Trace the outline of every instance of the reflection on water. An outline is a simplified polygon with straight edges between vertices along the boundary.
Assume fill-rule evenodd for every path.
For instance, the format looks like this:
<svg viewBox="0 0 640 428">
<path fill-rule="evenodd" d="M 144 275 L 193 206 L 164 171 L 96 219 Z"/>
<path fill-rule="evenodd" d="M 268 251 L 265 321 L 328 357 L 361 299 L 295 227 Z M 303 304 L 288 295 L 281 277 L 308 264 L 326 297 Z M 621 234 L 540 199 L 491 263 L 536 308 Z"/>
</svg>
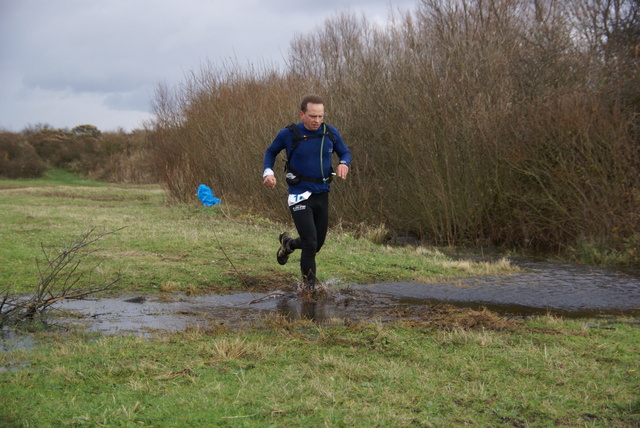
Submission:
<svg viewBox="0 0 640 428">
<path fill-rule="evenodd" d="M 414 312 L 428 311 L 433 304 L 446 303 L 468 308 L 487 308 L 502 314 L 517 315 L 539 314 L 549 312 L 566 316 L 581 317 L 605 314 L 617 314 L 640 315 L 640 273 L 631 271 L 536 262 L 518 262 L 527 272 L 502 277 L 474 277 L 462 281 L 425 284 L 406 282 L 371 284 L 324 290 L 315 302 L 295 294 L 282 292 L 264 294 L 240 293 L 229 295 L 210 295 L 202 296 L 164 295 L 133 299 L 129 296 L 91 300 L 64 300 L 59 302 L 52 313 L 52 322 L 58 324 L 81 324 L 89 331 L 104 333 L 148 334 L 157 330 L 168 331 L 181 331 L 191 326 L 214 328 L 221 326 L 233 328 L 260 321 L 275 313 L 293 320 L 310 320 L 319 323 L 331 320 L 392 320 L 402 316 L 402 308 L 410 308 Z M 0 335 L 0 351 L 33 346 L 26 337 L 3 330 Z"/>
<path fill-rule="evenodd" d="M 276 312 L 292 320 L 310 320 L 320 323 L 337 318 L 343 318 L 349 314 L 343 309 L 341 309 L 335 305 L 335 302 L 302 300 L 295 298 L 283 298 L 277 302 Z"/>
<path fill-rule="evenodd" d="M 476 277 L 460 281 L 429 284 L 420 284 L 400 282 L 364 285 L 357 288 L 396 297 L 399 304 L 426 304 L 436 302 L 444 302 L 472 308 L 485 307 L 503 313 L 524 315 L 549 311 L 565 315 L 586 316 L 603 313 L 626 313 L 631 315 L 640 314 L 640 276 L 637 271 L 543 262 L 518 261 L 513 262 L 527 271 L 521 273 L 498 277 L 494 276 Z"/>
<path fill-rule="evenodd" d="M 307 301 L 297 302 L 292 299 L 283 299 L 277 303 L 276 309 L 278 313 L 290 319 L 309 320 L 316 320 L 316 311 L 318 304 L 318 302 Z"/>
</svg>

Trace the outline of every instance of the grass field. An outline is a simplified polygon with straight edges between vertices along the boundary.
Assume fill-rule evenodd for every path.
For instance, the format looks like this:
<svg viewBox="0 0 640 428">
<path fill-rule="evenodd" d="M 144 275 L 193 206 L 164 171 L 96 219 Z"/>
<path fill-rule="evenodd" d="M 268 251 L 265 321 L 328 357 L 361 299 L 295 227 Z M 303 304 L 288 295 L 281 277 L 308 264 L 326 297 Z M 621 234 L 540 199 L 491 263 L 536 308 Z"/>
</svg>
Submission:
<svg viewBox="0 0 640 428">
<path fill-rule="evenodd" d="M 38 346 L 0 352 L 0 427 L 119 426 L 184 427 L 202 426 L 363 427 L 404 426 L 631 427 L 640 425 L 640 320 L 610 317 L 572 320 L 549 316 L 510 320 L 488 311 L 467 311 L 444 307 L 426 310 L 420 318 L 385 324 L 375 320 L 359 323 L 336 319 L 321 325 L 308 321 L 292 321 L 275 314 L 236 331 L 225 327 L 193 328 L 177 333 L 159 333 L 152 336 L 116 335 L 102 336 L 80 331 L 43 331 L 31 333 Z M 168 293 L 173 292 L 206 293 L 251 289 L 267 290 L 294 285 L 299 274 L 295 259 L 282 268 L 273 261 L 277 234 L 286 227 L 227 206 L 167 205 L 162 190 L 154 186 L 118 186 L 88 182 L 59 173 L 37 181 L 0 181 L 0 206 L 2 210 L 1 286 L 11 285 L 15 292 L 29 292 L 36 283 L 42 251 L 54 251 L 88 229 L 114 232 L 97 243 L 95 276 L 103 278 L 121 277 L 114 292 Z M 335 228 L 319 258 L 319 279 L 342 285 L 387 280 L 428 280 L 471 275 L 508 273 L 514 268 L 503 262 L 490 264 L 453 261 L 435 249 L 378 245 Z"/>
<path fill-rule="evenodd" d="M 8 244 L 0 247 L 0 259 L 7 268 L 0 275 L 0 283 L 14 285 L 16 292 L 28 292 L 39 276 L 35 260 L 42 259 L 42 250 L 53 251 L 66 245 L 88 230 L 95 229 L 96 234 L 118 230 L 98 243 L 99 271 L 105 277 L 121 276 L 119 289 L 154 292 L 169 287 L 174 291 L 209 292 L 246 288 L 269 289 L 292 283 L 300 276 L 296 253 L 284 268 L 274 262 L 278 236 L 284 229 L 294 233 L 292 224 L 281 225 L 223 204 L 208 208 L 195 201 L 190 205 L 171 205 L 166 203 L 164 191 L 159 186 L 120 186 L 81 180 L 58 171 L 46 180 L 0 181 L 0 205 L 3 209 L 1 239 Z M 358 239 L 338 228 L 330 231 L 326 245 L 318 257 L 319 279 L 346 284 L 388 280 L 428 280 L 488 273 L 505 273 L 516 269 L 507 263 L 472 263 L 452 260 L 437 250 L 418 247 L 393 247 L 378 245 L 366 239 Z"/>
</svg>

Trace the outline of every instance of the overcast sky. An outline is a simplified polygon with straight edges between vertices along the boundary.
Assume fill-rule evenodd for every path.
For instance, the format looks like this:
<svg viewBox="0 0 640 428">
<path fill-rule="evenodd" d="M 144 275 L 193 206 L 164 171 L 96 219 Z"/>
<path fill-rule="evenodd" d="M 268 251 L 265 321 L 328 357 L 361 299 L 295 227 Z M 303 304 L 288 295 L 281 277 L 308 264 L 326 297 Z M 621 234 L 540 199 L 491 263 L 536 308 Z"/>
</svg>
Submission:
<svg viewBox="0 0 640 428">
<path fill-rule="evenodd" d="M 340 0 L 308 1 L 274 0 L 0 0 L 0 129 L 18 132 L 30 125 L 47 124 L 56 128 L 71 128 L 83 124 L 93 124 L 103 131 L 122 129 L 129 131 L 141 127 L 143 122 L 151 118 L 150 101 L 159 82 L 172 86 L 183 81 L 186 73 L 208 62 L 218 63 L 235 59 L 241 64 L 281 64 L 287 55 L 290 42 L 296 34 L 312 33 L 326 20 L 345 10 L 362 13 L 370 20 L 385 23 L 392 9 L 410 10 L 415 6 L 415 0 Z"/>
</svg>

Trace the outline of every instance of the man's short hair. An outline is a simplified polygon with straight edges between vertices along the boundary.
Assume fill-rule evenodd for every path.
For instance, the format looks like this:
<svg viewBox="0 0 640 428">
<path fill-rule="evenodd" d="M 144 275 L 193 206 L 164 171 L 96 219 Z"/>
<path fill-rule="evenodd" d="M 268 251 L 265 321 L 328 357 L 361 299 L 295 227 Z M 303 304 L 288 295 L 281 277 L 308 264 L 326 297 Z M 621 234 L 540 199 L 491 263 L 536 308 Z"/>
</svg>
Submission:
<svg viewBox="0 0 640 428">
<path fill-rule="evenodd" d="M 302 100 L 300 108 L 303 113 L 306 113 L 308 104 L 310 103 L 313 104 L 320 104 L 324 105 L 324 101 L 323 100 L 320 96 L 316 95 L 307 95 Z"/>
</svg>

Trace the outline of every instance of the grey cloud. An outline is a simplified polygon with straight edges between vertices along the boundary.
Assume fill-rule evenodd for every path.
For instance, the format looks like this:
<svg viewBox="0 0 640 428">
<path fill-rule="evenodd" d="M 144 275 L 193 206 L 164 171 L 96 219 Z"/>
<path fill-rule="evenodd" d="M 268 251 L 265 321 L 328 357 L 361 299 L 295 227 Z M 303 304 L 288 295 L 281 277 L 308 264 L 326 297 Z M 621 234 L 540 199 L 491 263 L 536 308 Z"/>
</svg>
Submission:
<svg viewBox="0 0 640 428">
<path fill-rule="evenodd" d="M 54 126 L 74 126 L 78 121 L 71 115 L 78 111 L 76 104 L 89 103 L 86 110 L 105 112 L 111 109 L 114 118 L 126 117 L 125 111 L 147 112 L 157 82 L 179 84 L 190 71 L 197 72 L 202 64 L 237 60 L 239 65 L 250 64 L 257 66 L 282 64 L 286 61 L 289 46 L 295 35 L 313 31 L 328 18 L 344 10 L 385 15 L 390 7 L 412 6 L 411 0 L 329 0 L 317 3 L 307 3 L 294 0 L 186 0 L 179 2 L 172 0 L 111 0 L 93 1 L 71 0 L 0 0 L 0 72 L 12 79 L 0 83 L 0 128 L 11 114 L 11 123 L 19 123 L 15 105 L 20 99 L 24 123 L 37 123 L 47 118 L 33 116 L 41 113 L 37 98 L 45 99 L 49 110 L 57 109 L 57 117 L 63 117 L 63 109 L 72 104 L 66 123 L 53 123 Z"/>
<path fill-rule="evenodd" d="M 140 86 L 143 82 L 132 76 L 119 73 L 119 74 L 110 73 L 106 70 L 92 72 L 88 70 L 77 71 L 71 70 L 49 70 L 45 68 L 37 71 L 32 71 L 25 73 L 22 83 L 27 88 L 37 88 L 55 91 L 71 90 L 72 92 L 85 93 L 100 93 L 123 92 L 130 91 Z"/>
<path fill-rule="evenodd" d="M 135 90 L 130 92 L 116 93 L 108 95 L 104 101 L 104 105 L 114 110 L 131 111 L 148 111 L 149 109 L 151 95 L 147 89 L 143 88 L 138 88 Z"/>
</svg>

